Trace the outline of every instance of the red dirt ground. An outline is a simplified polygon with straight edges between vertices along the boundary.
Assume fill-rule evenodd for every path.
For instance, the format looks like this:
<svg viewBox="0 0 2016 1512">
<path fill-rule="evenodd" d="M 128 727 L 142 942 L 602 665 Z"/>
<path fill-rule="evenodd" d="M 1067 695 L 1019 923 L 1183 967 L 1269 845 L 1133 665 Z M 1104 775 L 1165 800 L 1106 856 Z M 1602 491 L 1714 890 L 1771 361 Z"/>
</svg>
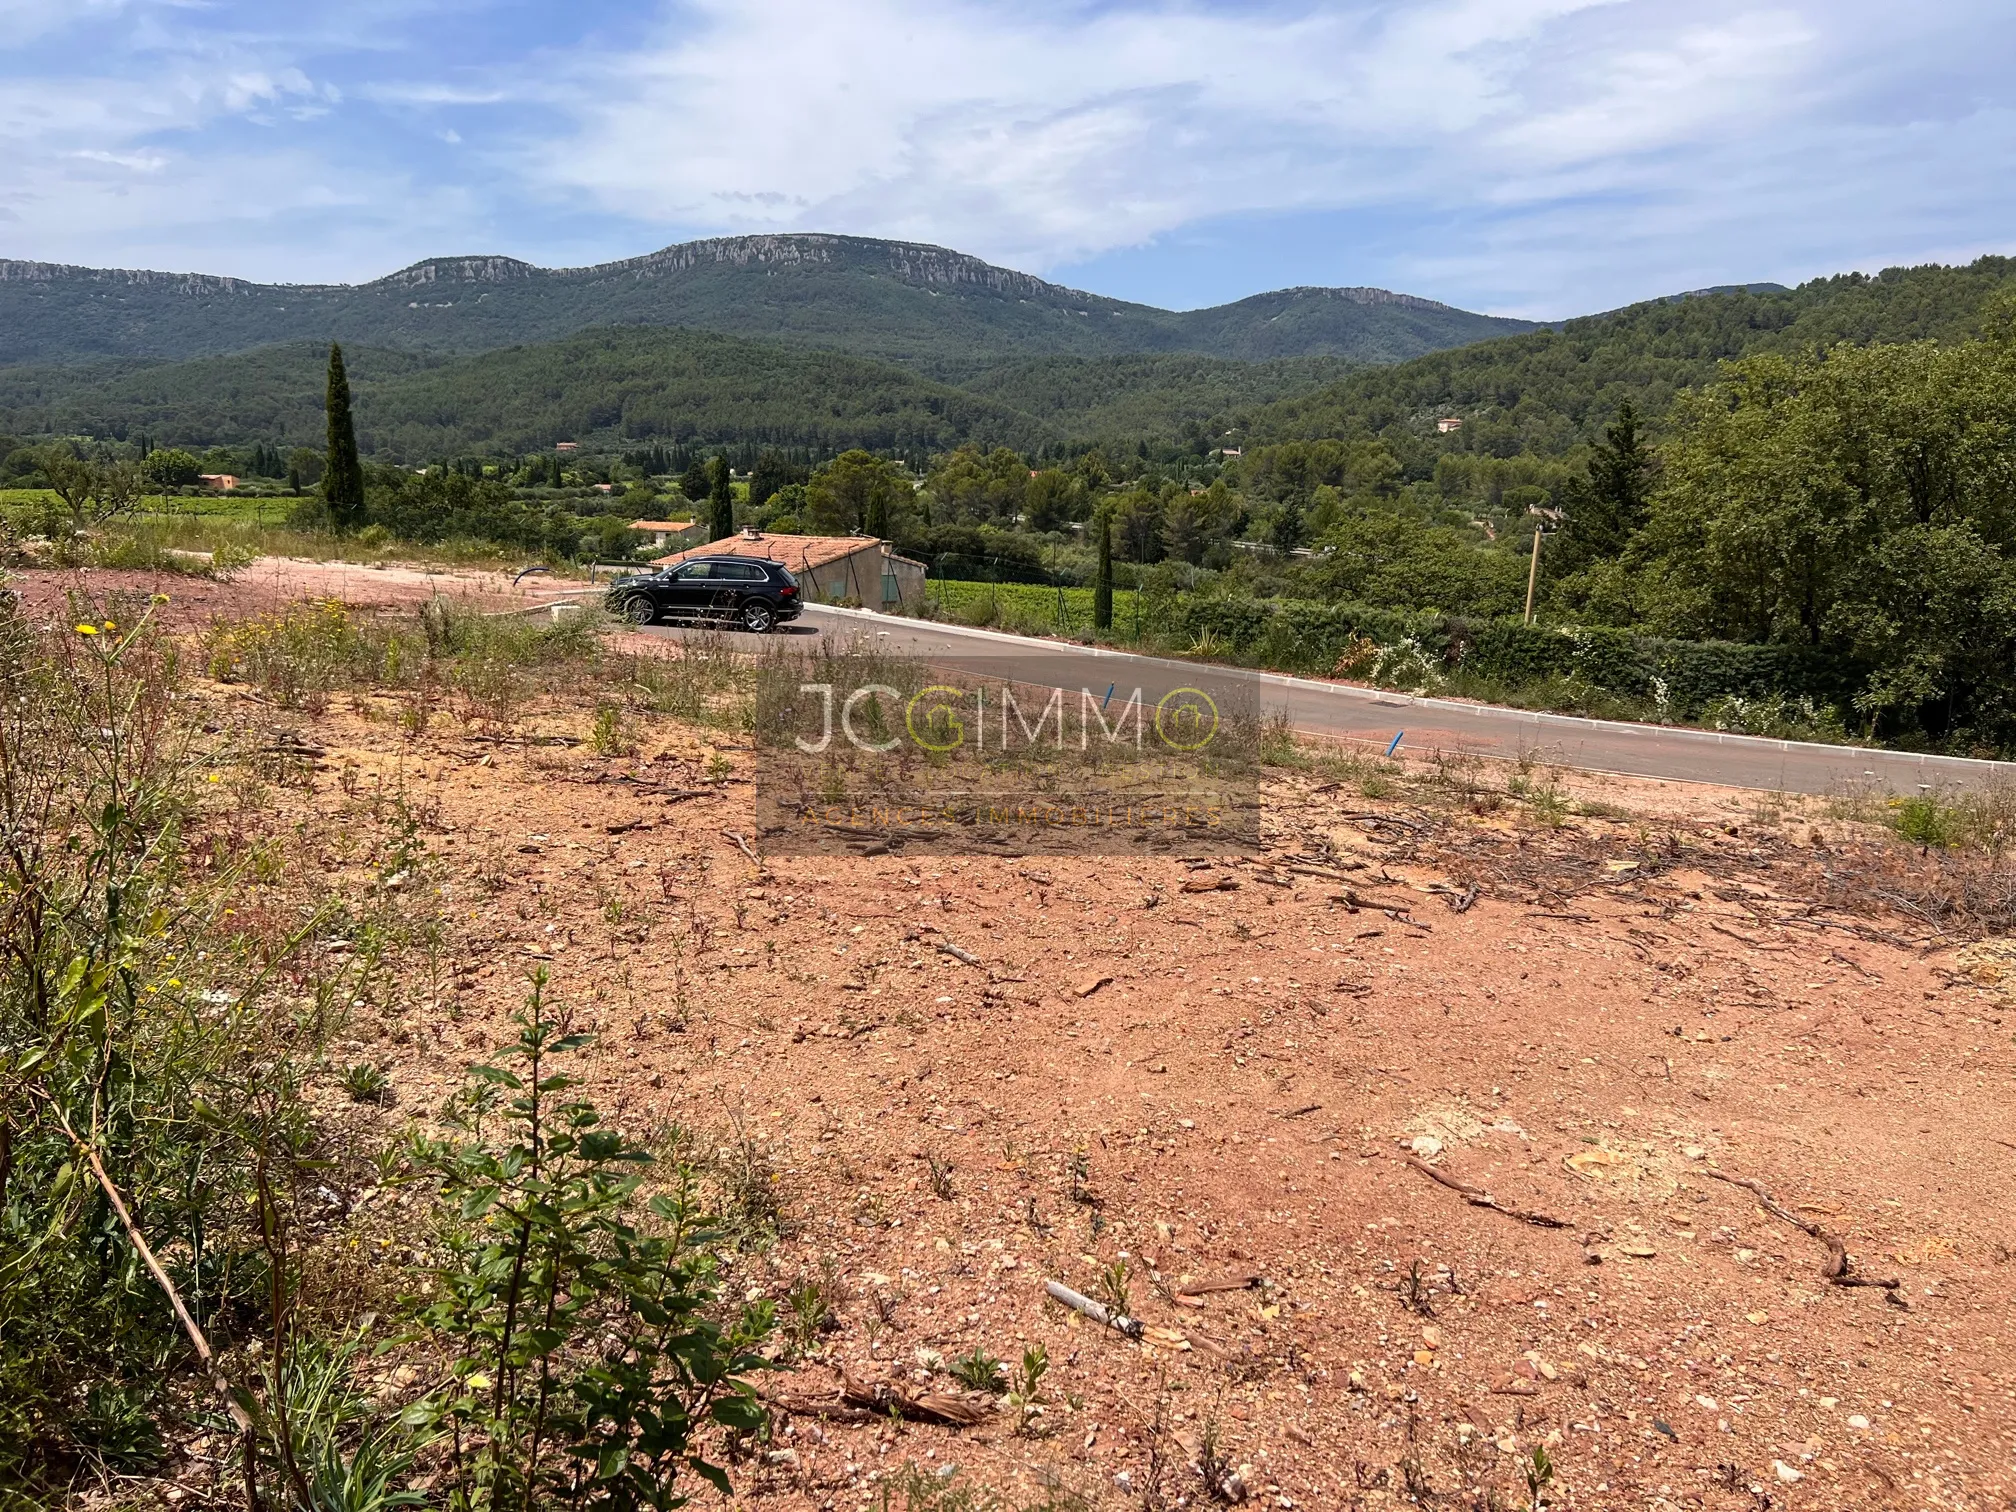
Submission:
<svg viewBox="0 0 2016 1512">
<path fill-rule="evenodd" d="M 511 574 L 473 569 L 436 569 L 411 565 L 322 562 L 288 558 L 264 558 L 220 581 L 188 573 L 99 569 L 34 569 L 9 573 L 8 585 L 20 592 L 30 616 L 60 613 L 72 592 L 98 600 L 114 594 L 164 595 L 163 624 L 199 626 L 215 614 L 246 615 L 305 600 L 333 598 L 359 609 L 394 609 L 445 596 L 491 610 L 530 608 L 583 586 L 546 576 L 529 577 L 514 586 Z"/>
<path fill-rule="evenodd" d="M 1549 1505 L 1586 1508 L 1991 1508 L 2016 1496 L 2016 1175 L 2016 1021 L 1989 967 L 1963 968 L 1951 939 L 1857 901 L 1852 837 L 1776 815 L 1732 821 L 1728 793 L 1657 788 L 1589 783 L 1624 814 L 1548 827 L 1513 805 L 1372 799 L 1289 772 L 1269 787 L 1270 850 L 1260 861 L 749 856 L 748 755 L 733 738 L 652 720 L 624 759 L 449 733 L 404 737 L 385 718 L 259 711 L 328 751 L 274 802 L 306 824 L 292 859 L 333 879 L 374 875 L 354 846 L 366 797 L 393 795 L 421 824 L 440 961 L 375 988 L 338 1057 L 384 1059 L 399 1098 L 385 1129 L 436 1109 L 470 1063 L 506 1042 L 532 966 L 598 1040 L 583 1063 L 594 1095 L 631 1125 L 678 1123 L 725 1145 L 737 1126 L 774 1177 L 783 1235 L 736 1265 L 736 1286 L 781 1299 L 807 1278 L 825 1278 L 837 1324 L 768 1388 L 786 1400 L 772 1445 L 732 1466 L 740 1506 L 862 1508 L 906 1461 L 1031 1501 L 1053 1486 L 1110 1507 L 1210 1504 L 1194 1461 L 1212 1436 L 1254 1506 L 1524 1506 L 1536 1447 L 1557 1465 Z M 836 1373 L 959 1394 L 940 1366 L 977 1347 L 1009 1362 L 1040 1342 L 1053 1363 L 1032 1433 L 1001 1412 L 966 1430 L 841 1411 Z M 1046 1277 L 1088 1292 L 1121 1259 L 1147 1336 L 1131 1341 L 1045 1299 Z M 1843 1238 L 1857 1275 L 1900 1282 L 1894 1294 L 1824 1281 L 1824 1246 L 1712 1172 L 1759 1181 L 1788 1211 Z M 239 607 L 329 581 L 303 574 L 177 600 Z M 1474 1205 L 1407 1163 L 1414 1156 L 1559 1228 Z M 1248 1274 L 1257 1286 L 1180 1301 L 1186 1280 Z M 395 578 L 356 572 L 336 589 L 374 601 Z M 585 734 L 586 713 L 551 711 L 537 728 Z"/>
</svg>

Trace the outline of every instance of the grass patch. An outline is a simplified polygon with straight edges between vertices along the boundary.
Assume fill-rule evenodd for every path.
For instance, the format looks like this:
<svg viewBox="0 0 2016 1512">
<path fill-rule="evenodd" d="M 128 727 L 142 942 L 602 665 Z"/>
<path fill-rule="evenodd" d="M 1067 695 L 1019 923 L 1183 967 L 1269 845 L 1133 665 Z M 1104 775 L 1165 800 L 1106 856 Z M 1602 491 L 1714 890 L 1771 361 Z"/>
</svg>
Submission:
<svg viewBox="0 0 2016 1512">
<path fill-rule="evenodd" d="M 588 610 L 557 622 L 513 615 L 484 615 L 437 597 L 407 616 L 357 616 L 334 600 L 295 605 L 273 615 L 213 624 L 202 637 L 203 660 L 213 678 L 258 686 L 282 707 L 319 711 L 333 691 L 392 690 L 445 694 L 467 716 L 489 724 L 511 725 L 531 692 L 577 682 L 582 669 L 601 662 L 600 615 Z"/>
<path fill-rule="evenodd" d="M 1000 628 L 1012 633 L 1040 636 L 1088 637 L 1093 635 L 1093 588 L 1013 583 L 999 584 L 958 580 L 933 580 L 928 586 L 928 600 L 936 617 L 971 626 Z M 1115 588 L 1112 630 L 1100 633 L 1100 638 L 1134 640 L 1135 590 Z"/>
</svg>

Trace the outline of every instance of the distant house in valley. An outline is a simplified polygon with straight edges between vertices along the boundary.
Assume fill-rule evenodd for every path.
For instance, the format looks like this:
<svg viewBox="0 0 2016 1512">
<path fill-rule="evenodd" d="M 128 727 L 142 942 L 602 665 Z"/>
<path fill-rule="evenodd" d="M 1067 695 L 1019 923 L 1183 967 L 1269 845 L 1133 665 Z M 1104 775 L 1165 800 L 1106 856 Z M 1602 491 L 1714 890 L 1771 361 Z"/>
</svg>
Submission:
<svg viewBox="0 0 2016 1512">
<path fill-rule="evenodd" d="M 1443 434 L 1455 433 L 1462 429 L 1463 421 L 1460 417 L 1445 417 L 1437 420 L 1436 425 L 1438 433 Z"/>
<path fill-rule="evenodd" d="M 234 490 L 239 487 L 240 480 L 236 475 L 222 474 L 200 474 L 197 481 L 214 491 L 225 492 Z"/>
<path fill-rule="evenodd" d="M 578 451 L 579 443 L 574 441 L 560 441 L 555 443 L 555 451 L 561 453 L 573 453 Z"/>
<path fill-rule="evenodd" d="M 653 546 L 663 548 L 677 539 L 683 542 L 692 536 L 699 528 L 697 521 L 645 520 L 640 519 L 632 522 L 627 528 L 632 531 L 653 535 Z"/>
<path fill-rule="evenodd" d="M 674 565 L 697 556 L 728 555 L 761 558 L 783 564 L 797 577 L 804 601 L 853 604 L 880 609 L 912 608 L 923 602 L 927 572 L 924 563 L 899 555 L 887 541 L 867 536 L 833 537 L 769 534 L 747 529 L 736 536 L 696 546 L 656 560 L 654 566 Z"/>
</svg>

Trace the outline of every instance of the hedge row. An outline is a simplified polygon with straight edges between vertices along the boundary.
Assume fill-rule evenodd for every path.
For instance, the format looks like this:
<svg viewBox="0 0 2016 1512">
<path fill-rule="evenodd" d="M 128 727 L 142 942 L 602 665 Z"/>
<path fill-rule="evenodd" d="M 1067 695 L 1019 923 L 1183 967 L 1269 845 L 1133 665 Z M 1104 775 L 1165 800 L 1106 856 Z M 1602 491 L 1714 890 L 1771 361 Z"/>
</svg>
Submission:
<svg viewBox="0 0 2016 1512">
<path fill-rule="evenodd" d="M 1328 675 L 1353 644 L 1365 639 L 1386 647 L 1411 639 L 1431 660 L 1498 682 L 1515 685 L 1566 677 L 1617 695 L 1660 700 L 1678 717 L 1693 717 L 1720 697 L 1810 696 L 1833 703 L 1845 692 L 1841 671 L 1800 648 L 1720 642 L 1687 642 L 1640 636 L 1620 629 L 1564 629 L 1340 603 L 1225 597 L 1175 597 L 1144 604 L 1144 625 L 1175 644 L 1207 642 L 1229 659 L 1284 671 Z"/>
</svg>

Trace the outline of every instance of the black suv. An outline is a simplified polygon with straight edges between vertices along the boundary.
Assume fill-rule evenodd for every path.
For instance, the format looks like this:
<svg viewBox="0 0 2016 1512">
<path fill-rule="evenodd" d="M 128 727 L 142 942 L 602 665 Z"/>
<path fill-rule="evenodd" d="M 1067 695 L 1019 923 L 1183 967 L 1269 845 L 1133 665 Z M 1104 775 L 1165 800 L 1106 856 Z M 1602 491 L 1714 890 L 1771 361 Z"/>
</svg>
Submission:
<svg viewBox="0 0 2016 1512">
<path fill-rule="evenodd" d="M 801 613 L 798 581 L 782 564 L 764 559 L 726 555 L 712 555 L 690 559 L 650 574 L 619 577 L 612 582 L 604 602 L 613 611 L 642 627 L 664 619 L 701 619 L 727 621 L 751 632 L 763 633 Z"/>
</svg>

